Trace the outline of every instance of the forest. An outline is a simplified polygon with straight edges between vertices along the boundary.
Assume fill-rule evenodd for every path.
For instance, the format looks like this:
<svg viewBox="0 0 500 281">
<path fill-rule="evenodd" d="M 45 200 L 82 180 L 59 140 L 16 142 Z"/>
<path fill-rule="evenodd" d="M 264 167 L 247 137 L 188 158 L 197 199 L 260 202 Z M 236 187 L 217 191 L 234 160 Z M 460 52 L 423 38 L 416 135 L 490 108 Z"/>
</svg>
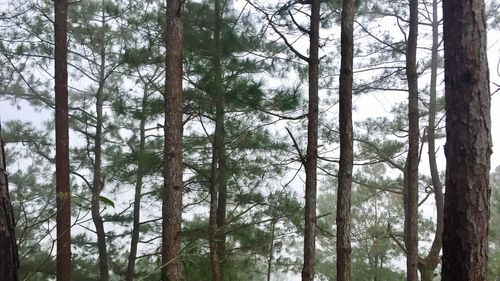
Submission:
<svg viewBox="0 0 500 281">
<path fill-rule="evenodd" d="M 0 134 L 0 281 L 123 281 L 289 281 L 438 281 L 500 281 L 500 162 L 490 161 L 496 138 L 493 101 L 500 93 L 500 1 L 493 0 L 0 0 Z"/>
</svg>

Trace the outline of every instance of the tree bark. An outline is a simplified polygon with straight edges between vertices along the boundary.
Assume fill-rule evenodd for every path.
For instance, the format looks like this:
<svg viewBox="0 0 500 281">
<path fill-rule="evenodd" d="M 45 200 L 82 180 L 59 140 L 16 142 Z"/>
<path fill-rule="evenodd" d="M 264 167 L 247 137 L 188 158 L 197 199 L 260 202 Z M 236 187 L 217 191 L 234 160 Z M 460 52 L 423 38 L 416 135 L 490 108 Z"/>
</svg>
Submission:
<svg viewBox="0 0 500 281">
<path fill-rule="evenodd" d="M 344 0 L 343 3 L 341 27 L 341 65 L 339 95 L 339 121 L 340 143 L 340 158 L 338 180 L 337 211 L 336 224 L 337 222 L 337 281 L 351 281 L 351 239 L 350 235 L 351 221 L 351 195 L 352 181 L 353 159 L 353 136 L 352 113 L 352 95 L 353 73 L 353 34 L 354 6 L 352 0 Z"/>
<path fill-rule="evenodd" d="M 142 156 L 145 152 L 146 137 L 145 133 L 146 125 L 146 109 L 148 94 L 148 88 L 146 83 L 145 85 L 142 103 L 142 111 L 139 128 L 140 134 L 139 147 L 138 154 L 140 158 L 137 159 L 137 171 L 135 183 L 135 190 L 133 208 L 133 223 L 132 234 L 126 274 L 125 281 L 133 281 L 135 270 L 135 265 L 137 254 L 137 248 L 139 240 L 140 226 L 140 216 L 142 192 L 142 188 L 144 175 L 144 161 L 142 161 Z"/>
<path fill-rule="evenodd" d="M 55 72 L 55 126 L 56 156 L 56 197 L 57 213 L 56 217 L 57 249 L 56 260 L 57 271 L 56 275 L 58 281 L 71 281 L 71 236 L 70 232 L 71 224 L 70 195 L 69 168 L 69 134 L 68 111 L 68 82 L 67 59 L 67 0 L 54 0 L 54 7 L 55 13 L 54 28 L 55 36 L 54 40 Z"/>
<path fill-rule="evenodd" d="M 308 109 L 308 132 L 305 171 L 306 176 L 305 193 L 305 218 L 304 241 L 304 262 L 302 272 L 302 281 L 310 281 L 314 280 L 315 270 L 315 249 L 316 207 L 317 173 L 318 119 L 318 91 L 319 61 L 318 50 L 319 52 L 319 33 L 320 11 L 320 0 L 311 0 L 310 37 L 310 43 L 308 63 L 309 102 Z"/>
<path fill-rule="evenodd" d="M 486 280 L 488 253 L 488 230 L 490 189 L 489 184 L 490 157 L 492 152 L 490 104 L 489 73 L 487 59 L 485 8 L 483 0 L 443 0 L 443 18 L 445 66 L 446 136 L 445 154 L 447 159 L 446 180 L 446 191 L 444 211 L 443 252 L 442 281 L 463 281 L 468 280 L 481 281 Z"/>
<path fill-rule="evenodd" d="M 437 101 L 436 102 L 438 58 L 439 38 L 438 4 L 437 0 L 433 0 L 432 7 L 433 18 L 432 21 L 432 36 L 431 59 L 431 73 L 429 111 L 429 115 L 427 135 L 428 145 L 428 152 L 430 171 L 434 192 L 436 208 L 436 228 L 433 242 L 428 254 L 425 258 L 420 259 L 419 265 L 419 269 L 422 281 L 432 281 L 435 270 L 440 261 L 440 253 L 442 246 L 443 223 L 444 207 L 443 188 L 439 176 L 436 159 L 435 137 L 436 125 Z"/>
<path fill-rule="evenodd" d="M 10 198 L 8 184 L 8 179 L 6 171 L 6 166 L 4 144 L 0 134 L 0 214 L 0 280 L 7 281 L 18 281 L 19 279 L 18 273 L 19 265 L 18 252 L 15 233 L 15 221 Z M 1 134 L 1 126 L 0 128 L 0 132 Z"/>
<path fill-rule="evenodd" d="M 101 44 L 99 74 L 99 85 L 96 94 L 96 131 L 94 137 L 94 152 L 93 177 L 91 207 L 91 214 L 96 230 L 98 251 L 99 255 L 99 281 L 108 281 L 109 279 L 108 252 L 107 254 L 106 235 L 103 220 L 100 211 L 100 195 L 104 186 L 104 182 L 102 176 L 102 158 L 103 116 L 103 107 L 104 99 L 103 95 L 105 80 L 105 64 L 106 60 L 105 43 Z M 105 25 L 104 11 L 102 11 L 101 25 Z M 104 34 L 102 34 L 101 42 L 104 42 Z"/>
<path fill-rule="evenodd" d="M 170 281 L 180 281 L 182 277 L 182 271 L 180 258 L 181 238 L 182 204 L 182 177 L 183 173 L 182 152 L 182 135 L 183 131 L 182 108 L 182 76 L 183 71 L 182 62 L 183 16 L 183 1 L 179 0 L 167 0 L 166 17 L 166 71 L 165 94 L 164 98 L 165 104 L 165 122 L 164 129 L 165 133 L 164 154 L 164 182 L 162 216 L 163 216 L 162 255 L 162 263 L 163 279 Z"/>
<path fill-rule="evenodd" d="M 409 8 L 410 10 L 409 32 L 406 51 L 406 70 L 409 94 L 408 116 L 409 128 L 409 144 L 408 155 L 406 164 L 404 201 L 405 217 L 404 227 L 405 243 L 407 254 L 407 281 L 418 281 L 418 181 L 419 149 L 419 122 L 418 99 L 418 78 L 416 66 L 416 58 L 418 27 L 418 0 L 410 0 Z"/>
</svg>

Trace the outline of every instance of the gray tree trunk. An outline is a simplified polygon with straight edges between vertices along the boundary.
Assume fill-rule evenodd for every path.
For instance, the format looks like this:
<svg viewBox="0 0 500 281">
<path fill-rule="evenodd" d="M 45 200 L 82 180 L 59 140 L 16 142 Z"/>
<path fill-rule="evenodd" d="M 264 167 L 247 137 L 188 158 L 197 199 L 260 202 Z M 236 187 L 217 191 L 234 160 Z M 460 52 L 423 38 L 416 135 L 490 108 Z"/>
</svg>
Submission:
<svg viewBox="0 0 500 281">
<path fill-rule="evenodd" d="M 311 0 L 310 32 L 309 30 L 310 42 L 308 64 L 309 101 L 308 110 L 308 129 L 306 158 L 305 169 L 306 176 L 305 193 L 305 219 L 304 242 L 304 262 L 302 272 L 302 281 L 310 281 L 314 280 L 315 270 L 315 249 L 316 207 L 317 173 L 318 135 L 318 87 L 319 65 L 319 58 L 318 54 L 319 46 L 320 0 Z"/>
<path fill-rule="evenodd" d="M 419 128 L 418 89 L 418 77 L 416 63 L 417 37 L 418 35 L 418 0 L 410 0 L 409 8 L 410 10 L 409 32 L 406 50 L 406 71 L 408 83 L 409 97 L 408 111 L 409 133 L 409 144 L 405 175 L 404 194 L 405 219 L 404 226 L 405 245 L 407 254 L 407 281 L 418 281 L 418 176 L 419 154 Z"/>
<path fill-rule="evenodd" d="M 337 211 L 336 221 L 337 225 L 337 281 L 351 281 L 351 237 L 350 233 L 351 225 L 351 195 L 352 181 L 353 159 L 353 136 L 352 113 L 352 95 L 353 73 L 353 32 L 354 10 L 354 4 L 352 0 L 344 0 L 343 3 L 341 27 L 341 65 L 339 95 L 339 121 L 340 143 L 340 158 L 338 178 Z"/>
</svg>

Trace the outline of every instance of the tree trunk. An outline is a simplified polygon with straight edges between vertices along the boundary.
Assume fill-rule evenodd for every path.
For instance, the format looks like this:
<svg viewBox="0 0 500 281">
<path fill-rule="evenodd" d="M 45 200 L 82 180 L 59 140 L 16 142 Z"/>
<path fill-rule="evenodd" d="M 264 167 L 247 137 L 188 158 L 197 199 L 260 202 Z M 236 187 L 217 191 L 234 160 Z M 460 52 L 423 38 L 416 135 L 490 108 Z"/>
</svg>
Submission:
<svg viewBox="0 0 500 281">
<path fill-rule="evenodd" d="M 216 249 L 219 253 L 217 255 L 219 259 L 221 275 L 221 280 L 224 280 L 224 269 L 226 250 L 226 244 L 225 246 L 226 238 L 226 232 L 224 230 L 226 223 L 226 212 L 227 190 L 227 179 L 226 168 L 227 170 L 226 161 L 225 147 L 224 145 L 222 154 L 219 160 L 219 179 L 220 177 L 219 186 L 218 200 L 217 211 L 217 232 L 216 241 L 217 245 Z"/>
<path fill-rule="evenodd" d="M 489 72 L 487 62 L 485 9 L 483 0 L 443 0 L 445 71 L 446 127 L 447 140 L 445 151 L 447 161 L 446 178 L 446 191 L 444 211 L 443 252 L 442 281 L 463 281 L 468 280 L 481 281 L 486 280 L 488 240 L 487 242 L 488 230 L 490 189 L 489 184 L 490 156 L 492 152 L 490 108 Z"/>
<path fill-rule="evenodd" d="M 219 242 L 219 225 L 224 222 L 220 220 L 225 218 L 225 198 L 219 197 L 223 186 L 225 186 L 225 179 L 224 175 L 225 171 L 225 126 L 224 122 L 225 116 L 225 105 L 222 83 L 221 56 L 221 44 L 220 40 L 221 32 L 221 20 L 222 16 L 221 5 L 221 0 L 214 0 L 214 29 L 213 33 L 214 43 L 214 51 L 212 64 L 213 90 L 212 95 L 215 101 L 215 109 L 216 113 L 215 120 L 215 129 L 213 141 L 211 170 L 210 187 L 210 214 L 209 223 L 210 249 L 212 277 L 213 281 L 224 281 L 222 265 L 222 253 L 220 247 L 224 247 L 224 243 Z M 220 207 L 224 208 L 222 213 Z"/>
<path fill-rule="evenodd" d="M 225 157 L 224 154 L 224 114 L 222 97 L 217 97 L 216 108 L 216 125 L 213 143 L 211 175 L 210 184 L 210 216 L 209 221 L 210 251 L 211 257 L 212 279 L 214 281 L 219 281 L 223 280 L 223 275 L 221 267 L 221 258 L 220 253 L 217 232 L 218 234 L 219 217 L 218 219 L 219 211 L 219 190 L 222 184 L 223 179 L 221 175 L 223 171 L 220 166 L 220 160 Z"/>
<path fill-rule="evenodd" d="M 4 142 L 0 135 L 0 215 L 0 280 L 5 281 L 15 281 L 19 280 L 18 274 L 19 264 L 18 254 L 15 233 L 15 221 L 9 194 L 8 181 L 6 170 L 6 166 L 4 146 Z M 0 132 L 1 134 L 1 126 L 0 128 Z"/>
<path fill-rule="evenodd" d="M 142 111 L 139 128 L 140 135 L 138 155 L 140 155 L 137 161 L 137 171 L 135 185 L 135 190 L 133 208 L 133 227 L 131 236 L 130 249 L 126 274 L 126 281 L 133 281 L 135 270 L 135 263 L 137 255 L 137 246 L 139 241 L 140 225 L 140 215 L 142 191 L 144 172 L 144 161 L 141 159 L 145 152 L 146 134 L 145 136 L 146 117 L 146 109 L 148 94 L 148 88 L 146 83 L 145 85 L 142 103 Z"/>
<path fill-rule="evenodd" d="M 337 225 L 337 281 L 351 281 L 351 239 L 350 235 L 351 221 L 351 195 L 352 181 L 353 159 L 353 137 L 352 114 L 352 95 L 353 73 L 353 34 L 354 6 L 352 0 L 343 0 L 342 18 L 341 25 L 341 65 L 339 95 L 339 121 L 340 143 L 340 158 L 338 178 L 337 213 L 336 221 Z"/>
<path fill-rule="evenodd" d="M 442 185 L 439 176 L 436 160 L 435 135 L 436 126 L 435 122 L 437 110 L 436 92 L 437 84 L 438 55 L 439 41 L 439 32 L 438 9 L 437 0 L 433 0 L 432 9 L 433 12 L 432 27 L 431 72 L 430 93 L 429 109 L 428 132 L 428 151 L 430 171 L 433 185 L 436 205 L 436 228 L 433 243 L 427 257 L 420 260 L 419 269 L 422 281 L 432 281 L 436 267 L 439 263 L 440 259 L 439 255 L 442 247 L 443 220 L 444 204 Z"/>
<path fill-rule="evenodd" d="M 182 277 L 182 271 L 180 258 L 181 238 L 182 204 L 182 183 L 183 168 L 182 157 L 182 135 L 183 131 L 182 108 L 182 76 L 183 71 L 182 62 L 183 16 L 183 1 L 179 0 L 167 0 L 166 17 L 166 69 L 165 73 L 166 77 L 164 101 L 165 101 L 165 122 L 164 129 L 165 133 L 164 154 L 164 184 L 162 214 L 163 218 L 162 233 L 162 264 L 163 280 L 174 281 L 180 281 Z"/>
<path fill-rule="evenodd" d="M 271 239 L 269 248 L 269 252 L 267 262 L 267 266 L 266 279 L 267 281 L 271 281 L 272 270 L 272 266 L 274 257 L 274 253 L 275 233 L 275 229 L 277 221 L 278 220 L 273 219 L 271 223 Z M 273 218 L 275 215 L 273 211 L 273 213 Z"/>
<path fill-rule="evenodd" d="M 97 242 L 99 257 L 99 265 L 100 281 L 108 281 L 109 277 L 108 256 L 107 252 L 106 237 L 103 221 L 100 211 L 100 195 L 104 185 L 102 174 L 102 151 L 103 107 L 104 99 L 103 95 L 105 79 L 105 65 L 106 59 L 105 44 L 102 44 L 100 54 L 99 85 L 96 94 L 96 131 L 94 137 L 94 152 L 93 175 L 91 210 L 92 219 L 96 228 Z M 102 26 L 105 26 L 104 10 L 102 13 Z M 104 42 L 104 34 L 101 34 L 101 42 Z"/>
<path fill-rule="evenodd" d="M 67 0 L 54 0 L 54 7 L 55 13 L 54 28 L 55 36 L 54 40 L 55 74 L 55 126 L 56 156 L 56 197 L 57 213 L 56 217 L 57 249 L 56 259 L 57 271 L 57 281 L 71 281 L 71 236 L 70 232 L 71 224 L 70 195 L 69 168 L 69 134 L 68 111 L 68 83 L 67 60 Z"/>
<path fill-rule="evenodd" d="M 304 241 L 304 262 L 302 272 L 302 281 L 310 281 L 314 280 L 315 270 L 315 238 L 316 216 L 316 205 L 317 173 L 318 115 L 318 93 L 319 59 L 318 53 L 319 49 L 319 33 L 320 11 L 320 0 L 311 0 L 310 39 L 310 43 L 308 63 L 309 102 L 308 109 L 308 128 L 307 147 L 305 169 L 306 178 L 305 191 L 305 218 Z"/>
<path fill-rule="evenodd" d="M 418 197 L 418 176 L 419 154 L 419 122 L 418 99 L 418 78 L 416 66 L 416 56 L 418 29 L 418 0 L 410 0 L 410 22 L 406 53 L 406 71 L 408 83 L 409 97 L 408 113 L 409 131 L 409 144 L 408 155 L 406 164 L 404 201 L 405 213 L 404 231 L 405 239 L 405 245 L 407 253 L 407 281 L 418 281 Z"/>
</svg>

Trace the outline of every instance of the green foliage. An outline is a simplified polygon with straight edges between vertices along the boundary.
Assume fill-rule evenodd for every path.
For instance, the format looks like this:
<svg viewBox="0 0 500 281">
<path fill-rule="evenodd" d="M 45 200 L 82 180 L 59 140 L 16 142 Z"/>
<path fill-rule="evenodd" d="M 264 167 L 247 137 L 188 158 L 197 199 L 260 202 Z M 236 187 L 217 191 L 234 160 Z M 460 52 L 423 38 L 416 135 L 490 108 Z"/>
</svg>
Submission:
<svg viewBox="0 0 500 281">
<path fill-rule="evenodd" d="M 110 199 L 104 196 L 99 196 L 99 201 L 105 204 L 106 205 L 110 206 L 114 208 L 115 208 L 115 203 Z"/>
<path fill-rule="evenodd" d="M 279 39 L 263 16 L 248 5 L 243 8 L 224 0 L 221 27 L 221 56 L 214 51 L 214 0 L 185 1 L 184 72 L 184 207 L 181 257 L 185 280 L 206 280 L 211 275 L 208 239 L 208 199 L 217 99 L 223 97 L 227 190 L 227 223 L 220 231 L 226 235 L 226 254 L 223 259 L 225 280 L 265 280 L 269 265 L 273 281 L 300 275 L 303 222 L 302 181 L 303 170 L 297 160 L 297 152 L 283 128 L 292 128 L 300 148 L 305 144 L 306 117 L 305 84 L 307 80 L 307 63 L 298 60 Z M 160 280 L 161 212 L 164 118 L 164 71 L 165 63 L 164 0 L 139 1 L 93 0 L 73 2 L 69 8 L 71 169 L 74 280 L 98 280 L 98 252 L 89 213 L 95 158 L 96 98 L 99 92 L 103 99 L 103 150 L 101 211 L 105 227 L 112 281 L 124 280 L 129 252 L 135 191 L 138 186 L 141 209 L 139 233 L 140 240 L 134 280 Z M 3 135 L 7 142 L 10 186 L 17 224 L 22 280 L 50 280 L 55 278 L 54 209 L 54 127 L 51 115 L 53 111 L 53 1 L 12 1 L 0 16 L 4 28 L 0 45 L 0 102 L 9 102 L 21 109 L 32 108 L 50 121 L 29 122 L 5 121 Z M 402 189 L 407 141 L 406 102 L 401 102 L 384 116 L 368 118 L 355 124 L 356 164 L 353 191 L 353 280 L 404 280 L 404 273 L 396 267 L 405 257 L 390 234 L 400 238 L 402 230 Z M 322 0 L 321 61 L 321 135 L 319 154 L 330 161 L 320 161 L 318 168 L 323 185 L 319 198 L 317 279 L 335 280 L 335 219 L 336 181 L 328 177 L 336 174 L 338 134 L 333 116 L 336 111 L 338 71 L 337 28 L 340 18 L 341 0 Z M 354 91 L 361 104 L 365 93 L 378 98 L 381 92 L 405 92 L 404 52 L 405 44 L 403 36 L 383 27 L 387 14 L 406 18 L 406 4 L 401 1 L 365 1 L 356 1 L 357 12 L 356 69 Z M 273 17 L 276 26 L 300 52 L 307 55 L 306 33 L 299 31 L 289 17 L 291 11 L 302 26 L 308 28 L 308 5 L 286 0 L 262 8 Z M 499 181 L 497 170 L 492 176 L 492 196 L 489 277 L 492 281 L 500 274 Z M 432 220 L 420 217 L 420 239 L 429 241 L 434 227 Z M 422 121 L 427 118 L 428 86 L 421 86 Z M 419 71 L 425 76 L 429 60 L 422 57 Z M 420 187 L 430 187 L 430 177 L 421 174 Z M 494 26 L 495 10 L 492 5 L 489 24 Z M 420 194 L 432 198 L 431 189 L 425 188 Z M 438 108 L 443 109 L 444 99 L 439 97 Z M 387 109 L 396 103 L 391 95 Z M 405 29 L 405 20 L 400 20 L 401 30 Z M 214 62 L 220 60 L 220 73 Z M 441 128 L 436 137 L 445 136 Z M 425 24 L 421 35 L 426 37 Z M 426 40 L 422 40 L 422 54 Z"/>
<path fill-rule="evenodd" d="M 352 192 L 352 256 L 353 280 L 361 281 L 366 280 L 401 280 L 405 274 L 392 267 L 392 263 L 400 258 L 402 253 L 390 236 L 390 232 L 395 231 L 396 227 L 401 227 L 402 215 L 402 199 L 397 195 L 384 191 L 386 183 L 391 180 L 384 178 L 387 169 L 381 164 L 364 167 L 359 175 L 363 175 L 363 179 L 354 178 L 356 182 L 363 182 L 363 184 L 354 184 Z M 318 201 L 319 213 L 328 215 L 321 219 L 318 225 L 320 237 L 318 237 L 320 244 L 317 261 L 318 271 L 324 280 L 335 280 L 335 221 L 335 209 L 336 195 L 335 188 L 338 184 L 333 180 L 329 180 L 322 187 Z"/>
</svg>

